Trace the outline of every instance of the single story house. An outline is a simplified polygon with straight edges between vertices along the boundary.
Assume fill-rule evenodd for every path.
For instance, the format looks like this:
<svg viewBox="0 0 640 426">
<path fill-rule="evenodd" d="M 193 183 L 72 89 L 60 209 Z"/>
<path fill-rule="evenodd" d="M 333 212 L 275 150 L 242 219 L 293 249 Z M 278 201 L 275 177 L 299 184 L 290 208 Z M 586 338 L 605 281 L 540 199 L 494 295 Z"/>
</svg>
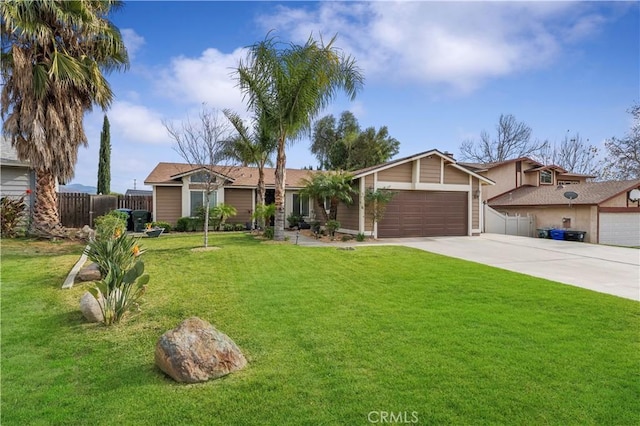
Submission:
<svg viewBox="0 0 640 426">
<path fill-rule="evenodd" d="M 352 234 L 367 233 L 382 238 L 393 237 L 448 236 L 479 235 L 482 221 L 482 192 L 484 187 L 495 184 L 492 180 L 458 164 L 452 157 L 437 150 L 432 150 L 353 172 L 354 195 L 352 204 L 339 206 L 337 219 L 342 224 L 339 231 Z M 202 184 L 198 182 L 203 168 L 180 163 L 159 163 L 145 180 L 145 184 L 153 187 L 154 220 L 175 223 L 180 217 L 193 215 L 196 209 L 203 204 Z M 251 222 L 251 215 L 255 209 L 258 173 L 255 167 L 230 167 L 216 166 L 212 171 L 220 183 L 212 205 L 223 202 L 235 206 L 239 214 L 229 222 L 243 223 Z M 304 184 L 303 179 L 318 171 L 286 169 L 285 215 L 299 213 L 307 220 L 314 220 L 313 203 L 298 194 Z M 374 225 L 366 209 L 364 195 L 367 189 L 388 189 L 395 193 L 381 222 Z M 274 169 L 269 168 L 264 170 L 267 192 L 266 203 L 273 202 L 275 183 Z"/>
<path fill-rule="evenodd" d="M 586 231 L 585 242 L 630 246 L 640 246 L 640 178 L 635 180 L 600 182 L 584 182 L 577 184 L 566 184 L 531 186 L 525 185 L 487 200 L 489 206 L 503 213 L 526 215 L 532 213 L 535 217 L 536 228 L 553 228 Z"/>
<path fill-rule="evenodd" d="M 143 183 L 152 187 L 153 205 L 153 221 L 166 221 L 174 226 L 179 218 L 195 216 L 197 211 L 204 203 L 204 192 L 202 180 L 203 167 L 180 163 L 167 163 L 163 162 L 158 164 Z M 212 193 L 210 203 L 212 207 L 221 203 L 230 204 L 236 208 L 237 215 L 229 219 L 229 223 L 251 223 L 257 200 L 258 169 L 254 167 L 230 166 L 215 166 L 211 172 L 216 176 L 217 190 Z M 286 216 L 294 212 L 301 215 L 306 220 L 311 220 L 315 217 L 312 204 L 307 198 L 299 197 L 298 192 L 304 186 L 303 179 L 309 177 L 312 171 L 306 170 L 287 169 L 285 196 Z M 265 168 L 266 203 L 269 204 L 275 201 L 275 168 Z"/>
<path fill-rule="evenodd" d="M 2 137 L 0 140 L 0 196 L 4 197 L 7 196 L 14 198 L 18 198 L 23 195 L 29 190 L 33 193 L 35 189 L 35 173 L 28 163 L 19 160 L 15 150 L 11 145 L 10 141 Z M 27 195 L 25 199 L 26 204 L 31 208 L 35 198 L 31 195 Z"/>
</svg>

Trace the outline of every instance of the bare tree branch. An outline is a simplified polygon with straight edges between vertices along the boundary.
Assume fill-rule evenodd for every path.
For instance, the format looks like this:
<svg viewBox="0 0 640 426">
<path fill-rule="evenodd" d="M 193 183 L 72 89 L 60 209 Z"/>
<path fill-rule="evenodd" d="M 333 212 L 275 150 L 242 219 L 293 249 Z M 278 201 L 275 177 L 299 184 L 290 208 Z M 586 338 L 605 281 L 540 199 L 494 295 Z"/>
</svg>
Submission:
<svg viewBox="0 0 640 426">
<path fill-rule="evenodd" d="M 538 155 L 546 146 L 546 142 L 532 141 L 531 136 L 532 131 L 530 127 L 523 122 L 518 122 L 513 115 L 506 115 L 502 114 L 496 127 L 496 137 L 494 138 L 486 131 L 482 131 L 480 135 L 480 141 L 477 143 L 471 140 L 464 141 L 459 148 L 461 157 L 464 160 L 482 163 L 489 163 L 498 162 L 521 157 L 530 157 Z"/>
<path fill-rule="evenodd" d="M 231 129 L 227 120 L 222 120 L 217 111 L 213 109 L 209 110 L 204 107 L 199 114 L 199 122 L 193 123 L 189 117 L 178 126 L 166 121 L 162 121 L 169 135 L 175 142 L 174 149 L 189 165 L 202 168 L 199 175 L 200 178 L 198 184 L 204 193 L 204 246 L 208 247 L 209 206 L 212 193 L 225 184 L 225 179 L 219 175 L 227 175 L 233 166 L 218 164 L 231 133 Z"/>
</svg>

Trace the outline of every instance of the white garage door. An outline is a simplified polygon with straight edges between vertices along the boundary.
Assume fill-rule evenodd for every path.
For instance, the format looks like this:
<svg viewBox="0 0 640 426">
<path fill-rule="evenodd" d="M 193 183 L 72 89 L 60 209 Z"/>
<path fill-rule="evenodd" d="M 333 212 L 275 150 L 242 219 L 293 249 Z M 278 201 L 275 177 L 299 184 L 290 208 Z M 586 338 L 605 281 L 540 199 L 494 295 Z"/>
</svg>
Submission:
<svg viewBox="0 0 640 426">
<path fill-rule="evenodd" d="M 624 246 L 640 246 L 640 213 L 600 213 L 599 230 L 599 243 Z"/>
</svg>

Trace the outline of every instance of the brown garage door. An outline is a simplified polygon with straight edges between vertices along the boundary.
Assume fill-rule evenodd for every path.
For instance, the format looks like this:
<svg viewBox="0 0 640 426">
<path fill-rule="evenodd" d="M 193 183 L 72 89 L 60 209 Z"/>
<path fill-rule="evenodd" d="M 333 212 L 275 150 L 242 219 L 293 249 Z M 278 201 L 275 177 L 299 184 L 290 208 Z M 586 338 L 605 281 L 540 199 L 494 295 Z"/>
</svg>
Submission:
<svg viewBox="0 0 640 426">
<path fill-rule="evenodd" d="M 467 218 L 467 192 L 440 192 L 418 191 L 399 191 L 388 206 L 383 219 L 378 225 L 378 236 L 382 238 L 401 237 L 459 236 L 467 235 L 468 216 Z"/>
</svg>

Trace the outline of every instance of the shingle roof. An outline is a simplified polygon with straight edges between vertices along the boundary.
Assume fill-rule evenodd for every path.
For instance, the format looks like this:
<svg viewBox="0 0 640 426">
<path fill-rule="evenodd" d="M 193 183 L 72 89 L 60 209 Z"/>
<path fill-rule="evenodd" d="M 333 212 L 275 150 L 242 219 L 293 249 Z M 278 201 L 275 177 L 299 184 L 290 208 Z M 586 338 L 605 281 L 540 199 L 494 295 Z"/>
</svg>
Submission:
<svg viewBox="0 0 640 426">
<path fill-rule="evenodd" d="M 181 184 L 180 179 L 176 179 L 171 177 L 180 176 L 201 169 L 201 166 L 194 166 L 183 163 L 168 163 L 160 162 L 154 169 L 145 180 L 144 183 L 148 185 L 172 185 Z M 227 186 L 231 187 L 256 187 L 258 180 L 258 168 L 254 167 L 230 166 L 215 166 L 212 171 L 219 174 L 227 176 L 233 179 L 232 183 Z M 304 186 L 302 179 L 307 178 L 311 175 L 320 172 L 316 171 L 293 169 L 286 169 L 286 187 L 293 188 L 300 188 Z M 268 187 L 275 187 L 275 168 L 264 168 L 265 185 Z"/>
<path fill-rule="evenodd" d="M 529 206 L 552 205 L 564 205 L 569 203 L 568 199 L 564 197 L 564 193 L 570 191 L 577 193 L 578 195 L 577 199 L 572 200 L 571 204 L 591 205 L 601 203 L 619 194 L 632 189 L 640 187 L 640 178 L 635 180 L 598 182 L 593 182 L 560 186 L 523 186 L 507 193 L 497 196 L 487 201 L 490 206 Z"/>
<path fill-rule="evenodd" d="M 539 167 L 544 165 L 530 158 L 526 157 L 520 157 L 518 158 L 512 159 L 495 162 L 485 163 L 458 162 L 458 164 L 474 169 L 479 170 L 487 170 L 501 165 L 508 164 L 513 162 L 522 161 L 527 161 Z"/>
</svg>

